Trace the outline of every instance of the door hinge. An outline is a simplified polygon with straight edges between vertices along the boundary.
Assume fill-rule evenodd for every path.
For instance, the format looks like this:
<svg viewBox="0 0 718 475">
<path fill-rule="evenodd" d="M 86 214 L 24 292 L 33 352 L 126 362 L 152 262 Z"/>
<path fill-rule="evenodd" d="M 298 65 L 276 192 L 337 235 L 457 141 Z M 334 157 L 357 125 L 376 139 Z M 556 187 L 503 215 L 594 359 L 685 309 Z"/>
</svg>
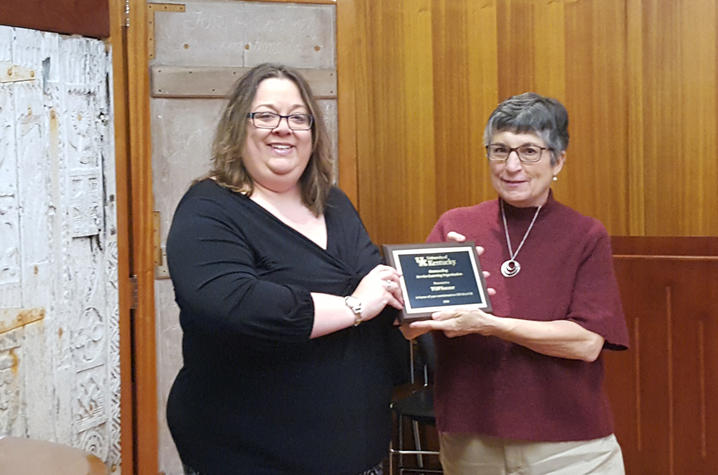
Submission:
<svg viewBox="0 0 718 475">
<path fill-rule="evenodd" d="M 132 0 L 125 0 L 124 13 L 124 26 L 129 29 L 130 23 L 130 1 Z"/>
<path fill-rule="evenodd" d="M 136 274 L 129 277 L 130 291 L 130 309 L 136 310 L 138 306 L 138 283 Z"/>
<path fill-rule="evenodd" d="M 163 259 L 161 241 L 160 233 L 161 221 L 161 217 L 160 212 L 155 210 L 153 213 L 153 229 L 152 227 L 153 235 L 153 244 L 154 248 L 153 259 L 155 266 L 161 266 L 163 263 Z"/>
</svg>

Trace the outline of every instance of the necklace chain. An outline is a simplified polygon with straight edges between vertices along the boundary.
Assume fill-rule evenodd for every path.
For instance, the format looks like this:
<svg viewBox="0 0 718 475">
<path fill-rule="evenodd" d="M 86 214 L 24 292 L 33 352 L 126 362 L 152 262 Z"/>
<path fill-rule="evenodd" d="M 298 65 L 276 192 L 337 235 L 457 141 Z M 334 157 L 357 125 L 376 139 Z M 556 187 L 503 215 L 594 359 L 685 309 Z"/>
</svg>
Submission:
<svg viewBox="0 0 718 475">
<path fill-rule="evenodd" d="M 512 277 L 518 274 L 521 268 L 520 264 L 515 259 L 522 247 L 534 225 L 542 206 L 538 206 L 533 218 L 520 243 L 515 252 L 513 251 L 508 230 L 503 200 L 500 199 L 500 204 L 505 235 L 510 258 L 501 265 L 501 273 L 506 277 Z"/>
</svg>

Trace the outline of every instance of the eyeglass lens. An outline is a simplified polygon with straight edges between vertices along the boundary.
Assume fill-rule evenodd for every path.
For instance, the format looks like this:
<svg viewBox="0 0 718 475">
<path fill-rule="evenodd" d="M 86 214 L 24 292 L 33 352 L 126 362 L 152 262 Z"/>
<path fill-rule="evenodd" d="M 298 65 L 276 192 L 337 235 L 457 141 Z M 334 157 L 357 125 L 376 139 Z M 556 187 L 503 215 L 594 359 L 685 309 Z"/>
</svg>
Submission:
<svg viewBox="0 0 718 475">
<path fill-rule="evenodd" d="M 521 162 L 535 162 L 540 160 L 542 152 L 545 148 L 534 145 L 524 145 L 513 148 L 500 144 L 492 144 L 487 147 L 488 157 L 493 160 L 507 160 L 511 152 L 516 151 Z"/>
<path fill-rule="evenodd" d="M 313 117 L 308 114 L 298 114 L 282 115 L 271 112 L 256 112 L 250 113 L 254 126 L 260 128 L 276 128 L 282 119 L 286 118 L 289 126 L 293 130 L 307 130 L 311 128 Z"/>
</svg>

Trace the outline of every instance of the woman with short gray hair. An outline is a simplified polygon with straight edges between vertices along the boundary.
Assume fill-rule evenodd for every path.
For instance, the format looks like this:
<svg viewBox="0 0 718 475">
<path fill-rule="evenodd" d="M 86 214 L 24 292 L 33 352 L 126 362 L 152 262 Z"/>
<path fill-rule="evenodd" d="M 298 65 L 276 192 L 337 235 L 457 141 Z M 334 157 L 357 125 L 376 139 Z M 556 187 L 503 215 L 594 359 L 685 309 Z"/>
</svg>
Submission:
<svg viewBox="0 0 718 475">
<path fill-rule="evenodd" d="M 433 330 L 437 352 L 435 403 L 443 469 L 447 474 L 624 474 L 621 450 L 613 433 L 613 423 L 608 401 L 603 390 L 603 350 L 626 350 L 628 335 L 613 268 L 609 236 L 601 223 L 562 204 L 555 200 L 550 187 L 564 167 L 568 142 L 568 113 L 559 101 L 533 93 L 526 93 L 509 98 L 496 108 L 488 120 L 484 136 L 490 176 L 499 198 L 472 206 L 453 209 L 443 214 L 428 237 L 428 241 L 469 240 L 482 245 L 481 267 L 490 273 L 486 284 L 497 291 L 492 298 L 493 315 L 479 310 L 448 310 L 435 313 L 432 320 L 410 323 L 414 335 Z"/>
</svg>

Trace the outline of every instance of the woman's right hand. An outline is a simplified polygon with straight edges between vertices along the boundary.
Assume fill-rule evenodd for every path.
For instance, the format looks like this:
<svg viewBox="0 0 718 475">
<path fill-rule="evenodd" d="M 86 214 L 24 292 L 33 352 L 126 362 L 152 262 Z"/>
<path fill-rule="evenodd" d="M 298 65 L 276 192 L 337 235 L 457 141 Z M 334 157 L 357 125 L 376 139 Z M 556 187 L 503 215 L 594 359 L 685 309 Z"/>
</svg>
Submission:
<svg viewBox="0 0 718 475">
<path fill-rule="evenodd" d="M 363 303 L 362 320 L 370 320 L 380 313 L 387 304 L 397 309 L 403 308 L 403 298 L 400 283 L 401 275 L 392 267 L 379 264 L 363 278 L 352 294 Z"/>
</svg>

